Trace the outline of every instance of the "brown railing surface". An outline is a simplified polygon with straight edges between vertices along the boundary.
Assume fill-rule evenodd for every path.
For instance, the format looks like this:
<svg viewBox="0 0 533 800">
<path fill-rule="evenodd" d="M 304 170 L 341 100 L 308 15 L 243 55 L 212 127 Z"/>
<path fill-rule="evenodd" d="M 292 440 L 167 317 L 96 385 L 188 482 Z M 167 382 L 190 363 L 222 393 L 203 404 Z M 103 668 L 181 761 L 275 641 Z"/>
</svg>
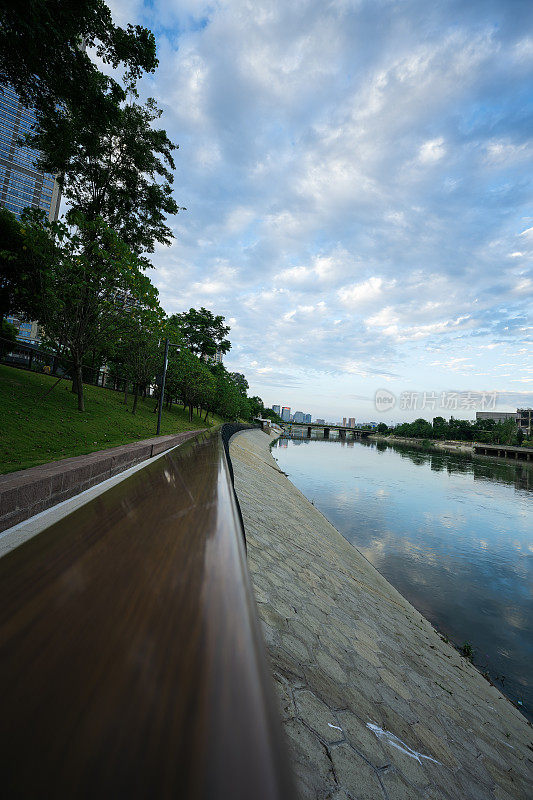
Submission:
<svg viewBox="0 0 533 800">
<path fill-rule="evenodd" d="M 293 784 L 247 570 L 243 539 L 220 432 L 203 433 L 132 475 L 0 560 L 0 754 L 3 797 L 130 798 L 227 798 L 253 800 L 295 797 Z"/>
</svg>

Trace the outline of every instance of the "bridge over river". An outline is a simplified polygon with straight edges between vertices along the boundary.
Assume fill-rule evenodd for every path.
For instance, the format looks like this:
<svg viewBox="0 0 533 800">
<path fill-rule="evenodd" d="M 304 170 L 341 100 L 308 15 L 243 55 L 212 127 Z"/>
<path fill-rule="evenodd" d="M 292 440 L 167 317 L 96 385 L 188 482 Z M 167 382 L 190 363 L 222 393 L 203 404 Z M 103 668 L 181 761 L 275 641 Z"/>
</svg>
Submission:
<svg viewBox="0 0 533 800">
<path fill-rule="evenodd" d="M 373 432 L 372 429 L 368 430 L 346 426 L 339 424 L 338 425 L 327 423 L 323 424 L 311 423 L 289 423 L 285 422 L 282 426 L 286 434 L 290 436 L 295 434 L 304 438 L 311 438 L 313 430 L 323 434 L 323 439 L 329 439 L 331 431 L 338 431 L 339 439 L 361 439 L 366 437 Z"/>
</svg>

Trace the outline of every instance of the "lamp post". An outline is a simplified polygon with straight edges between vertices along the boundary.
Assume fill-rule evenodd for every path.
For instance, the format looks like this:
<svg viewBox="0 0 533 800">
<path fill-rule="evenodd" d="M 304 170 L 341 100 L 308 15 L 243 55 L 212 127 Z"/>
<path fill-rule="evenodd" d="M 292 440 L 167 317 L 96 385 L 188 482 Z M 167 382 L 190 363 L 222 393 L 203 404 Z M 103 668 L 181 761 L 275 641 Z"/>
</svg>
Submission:
<svg viewBox="0 0 533 800">
<path fill-rule="evenodd" d="M 156 435 L 160 435 L 161 420 L 164 397 L 165 382 L 168 363 L 168 351 L 170 346 L 179 348 L 179 345 L 170 343 L 167 337 L 165 341 L 163 368 L 160 391 L 157 427 Z"/>
</svg>

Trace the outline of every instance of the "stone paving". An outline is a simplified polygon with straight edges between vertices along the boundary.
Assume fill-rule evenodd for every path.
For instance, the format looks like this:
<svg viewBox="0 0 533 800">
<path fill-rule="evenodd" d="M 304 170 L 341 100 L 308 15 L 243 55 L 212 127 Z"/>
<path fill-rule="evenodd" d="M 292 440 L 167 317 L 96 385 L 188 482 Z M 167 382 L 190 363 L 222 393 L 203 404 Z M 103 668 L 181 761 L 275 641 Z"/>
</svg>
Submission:
<svg viewBox="0 0 533 800">
<path fill-rule="evenodd" d="M 533 750 L 530 724 L 514 706 L 450 645 L 444 642 L 427 620 L 420 615 L 284 476 L 269 452 L 270 437 L 258 430 L 236 434 L 230 445 L 236 487 L 246 530 L 249 564 L 263 630 L 280 701 L 282 717 L 302 800 L 409 800 L 421 797 L 430 800 L 530 800 L 533 796 Z"/>
</svg>

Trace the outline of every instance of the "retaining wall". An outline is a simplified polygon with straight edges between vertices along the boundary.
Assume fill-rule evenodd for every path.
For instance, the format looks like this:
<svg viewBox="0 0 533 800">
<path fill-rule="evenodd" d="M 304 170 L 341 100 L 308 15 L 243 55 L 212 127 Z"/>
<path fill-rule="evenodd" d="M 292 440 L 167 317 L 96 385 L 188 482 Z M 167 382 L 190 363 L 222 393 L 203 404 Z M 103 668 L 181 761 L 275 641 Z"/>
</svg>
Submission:
<svg viewBox="0 0 533 800">
<path fill-rule="evenodd" d="M 199 429 L 172 435 L 161 436 L 79 456 L 56 461 L 0 476 L 0 532 L 89 488 L 139 463 L 157 455 L 185 441 L 201 432 Z"/>
</svg>

